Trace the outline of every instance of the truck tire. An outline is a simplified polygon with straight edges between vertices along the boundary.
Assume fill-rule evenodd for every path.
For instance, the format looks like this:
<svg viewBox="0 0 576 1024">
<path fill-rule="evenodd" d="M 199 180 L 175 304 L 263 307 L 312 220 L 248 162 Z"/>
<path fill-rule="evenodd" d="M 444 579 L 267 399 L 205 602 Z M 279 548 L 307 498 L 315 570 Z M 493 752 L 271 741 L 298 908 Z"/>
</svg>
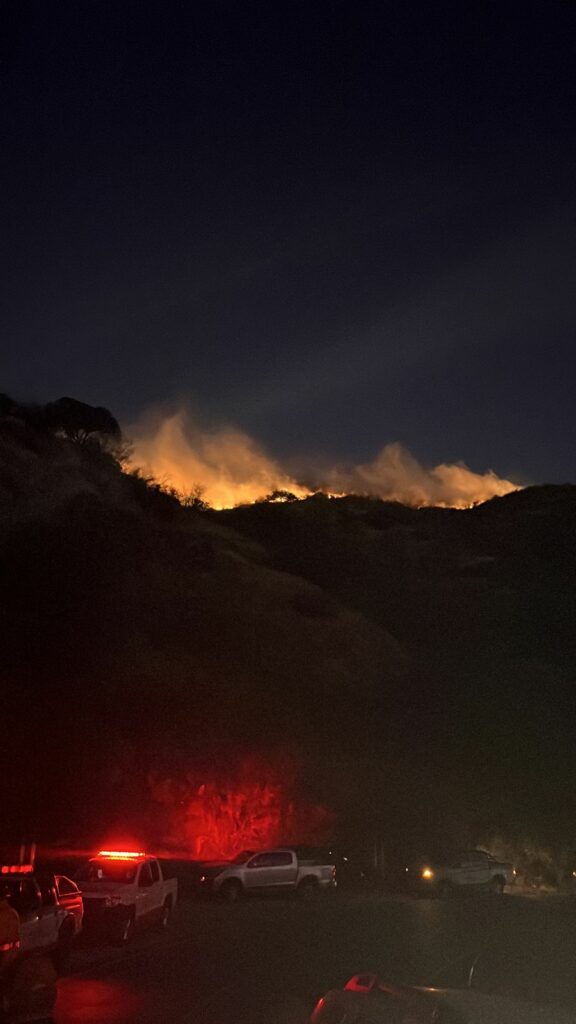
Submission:
<svg viewBox="0 0 576 1024">
<path fill-rule="evenodd" d="M 319 887 L 317 879 L 312 876 L 308 876 L 301 881 L 298 886 L 297 892 L 300 897 L 306 899 L 314 898 L 319 892 Z"/>
<path fill-rule="evenodd" d="M 115 945 L 124 946 L 130 942 L 133 936 L 135 925 L 134 911 L 129 911 L 124 918 L 115 924 L 112 930 L 112 940 Z"/>
<path fill-rule="evenodd" d="M 163 905 L 159 922 L 159 927 L 161 931 L 166 931 L 169 925 L 172 912 L 172 899 L 169 895 L 165 900 Z"/>
<path fill-rule="evenodd" d="M 219 891 L 221 896 L 225 901 L 230 903 L 237 902 L 243 897 L 244 893 L 242 883 L 237 879 L 229 879 L 223 883 Z"/>
<path fill-rule="evenodd" d="M 490 892 L 495 895 L 503 895 L 504 893 L 506 881 L 502 876 L 496 876 L 491 880 L 490 887 Z"/>
</svg>

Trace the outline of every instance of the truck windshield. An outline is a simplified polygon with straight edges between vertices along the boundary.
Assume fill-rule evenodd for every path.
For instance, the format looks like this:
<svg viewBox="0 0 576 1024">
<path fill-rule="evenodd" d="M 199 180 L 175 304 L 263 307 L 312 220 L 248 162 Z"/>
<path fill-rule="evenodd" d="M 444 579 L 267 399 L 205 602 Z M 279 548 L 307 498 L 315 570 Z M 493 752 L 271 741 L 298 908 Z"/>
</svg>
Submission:
<svg viewBox="0 0 576 1024">
<path fill-rule="evenodd" d="M 76 875 L 78 881 L 129 884 L 133 882 L 136 874 L 137 866 L 131 860 L 107 859 L 90 860 Z"/>
</svg>

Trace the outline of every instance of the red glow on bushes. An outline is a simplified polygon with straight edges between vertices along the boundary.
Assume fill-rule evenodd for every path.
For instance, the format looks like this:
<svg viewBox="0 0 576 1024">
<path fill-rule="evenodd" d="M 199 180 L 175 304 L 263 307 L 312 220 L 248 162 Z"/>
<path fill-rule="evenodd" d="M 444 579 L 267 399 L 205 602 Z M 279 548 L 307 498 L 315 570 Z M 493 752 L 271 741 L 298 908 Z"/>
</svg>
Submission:
<svg viewBox="0 0 576 1024">
<path fill-rule="evenodd" d="M 298 798 L 293 775 L 285 771 L 280 782 L 277 773 L 261 765 L 243 765 L 233 781 L 192 780 L 184 787 L 177 787 L 170 779 L 154 784 L 154 798 L 167 809 L 169 804 L 170 840 L 178 846 L 185 848 L 194 860 L 228 859 L 245 849 L 260 849 L 283 844 L 320 844 L 329 839 L 333 816 L 327 809 Z"/>
</svg>

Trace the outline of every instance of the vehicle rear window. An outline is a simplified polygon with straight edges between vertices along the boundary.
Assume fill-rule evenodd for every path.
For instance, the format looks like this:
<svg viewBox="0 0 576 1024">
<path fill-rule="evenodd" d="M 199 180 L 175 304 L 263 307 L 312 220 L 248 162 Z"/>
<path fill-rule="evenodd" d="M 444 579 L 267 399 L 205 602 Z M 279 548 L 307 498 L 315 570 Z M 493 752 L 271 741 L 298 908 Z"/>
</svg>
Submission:
<svg viewBox="0 0 576 1024">
<path fill-rule="evenodd" d="M 3 880 L 0 888 L 0 892 L 8 902 L 21 916 L 30 913 L 39 907 L 39 900 L 38 893 L 32 879 L 28 878 L 23 879 L 13 878 L 14 879 Z"/>
<path fill-rule="evenodd" d="M 249 865 L 250 868 L 256 868 L 288 866 L 293 863 L 292 853 L 288 852 L 276 851 L 278 852 L 263 853 L 253 858 Z"/>
</svg>

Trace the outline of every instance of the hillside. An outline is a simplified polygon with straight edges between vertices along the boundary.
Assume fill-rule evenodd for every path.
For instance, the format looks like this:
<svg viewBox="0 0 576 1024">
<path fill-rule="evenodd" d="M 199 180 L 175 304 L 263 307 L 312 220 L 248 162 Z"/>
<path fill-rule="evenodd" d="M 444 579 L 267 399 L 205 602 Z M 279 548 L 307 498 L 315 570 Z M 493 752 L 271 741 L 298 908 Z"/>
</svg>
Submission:
<svg viewBox="0 0 576 1024">
<path fill-rule="evenodd" d="M 248 755 L 268 756 L 282 746 L 311 752 L 310 762 L 332 756 L 336 735 L 339 755 L 354 749 L 355 733 L 347 735 L 347 723 L 358 718 L 358 705 L 377 716 L 382 701 L 398 684 L 403 659 L 397 645 L 383 629 L 314 584 L 270 567 L 265 549 L 133 475 L 123 473 L 114 458 L 96 444 L 84 445 L 39 431 L 13 418 L 6 418 L 0 433 L 0 500 L 1 600 L 4 644 L 2 666 L 8 742 L 4 747 L 3 806 L 16 827 L 57 836 L 81 824 L 91 832 L 127 814 L 137 819 L 148 802 L 149 780 L 154 773 L 184 773 L 191 767 L 208 764 L 217 774 Z"/>
<path fill-rule="evenodd" d="M 576 583 L 576 486 L 536 486 L 467 510 L 413 509 L 354 496 L 331 501 L 320 495 L 302 502 L 258 505 L 219 513 L 215 518 L 265 545 L 276 568 L 303 576 L 390 633 L 409 656 L 403 700 L 394 708 L 409 758 L 429 757 L 433 772 L 441 768 L 444 778 L 457 783 L 468 823 L 503 822 L 511 831 L 540 833 L 574 843 L 569 825 L 576 761 L 571 747 L 576 715 L 574 710 Z M 550 794 L 562 794 L 560 805 Z"/>
<path fill-rule="evenodd" d="M 2 746 L 2 800 L 7 828 L 52 840 L 89 841 L 118 825 L 162 841 L 181 841 L 193 826 L 178 821 L 178 808 L 208 783 L 212 793 L 258 778 L 259 793 L 290 779 L 291 821 L 295 820 L 293 802 L 329 809 L 337 832 L 368 843 L 378 834 L 392 846 L 446 829 L 470 837 L 490 828 L 570 844 L 576 757 L 573 751 L 576 584 L 575 486 L 531 488 L 465 511 L 410 508 L 359 497 L 261 503 L 221 512 L 181 504 L 176 496 L 122 469 L 114 449 L 97 431 L 81 438 L 8 408 L 0 419 L 0 537 L 5 741 Z"/>
</svg>

